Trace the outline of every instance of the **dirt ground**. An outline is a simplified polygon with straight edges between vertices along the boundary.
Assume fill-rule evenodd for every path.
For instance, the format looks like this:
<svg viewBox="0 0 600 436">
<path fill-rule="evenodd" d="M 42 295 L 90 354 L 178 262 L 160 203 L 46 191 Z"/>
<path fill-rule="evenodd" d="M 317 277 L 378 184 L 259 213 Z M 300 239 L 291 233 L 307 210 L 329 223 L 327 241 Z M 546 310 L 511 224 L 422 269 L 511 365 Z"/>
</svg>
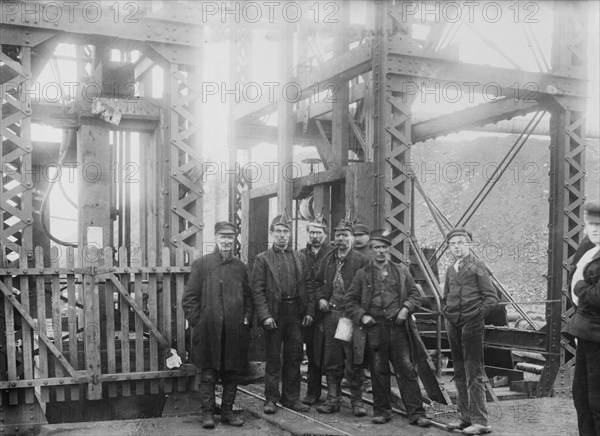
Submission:
<svg viewBox="0 0 600 436">
<path fill-rule="evenodd" d="M 59 435 L 95 436 L 114 435 L 118 436 L 159 435 L 185 436 L 190 435 L 239 435 L 244 436 L 255 435 L 274 436 L 296 434 L 335 434 L 325 428 L 320 429 L 309 422 L 304 425 L 296 419 L 292 420 L 282 419 L 282 413 L 267 417 L 255 416 L 245 412 L 246 424 L 240 428 L 220 425 L 217 418 L 217 427 L 213 430 L 205 430 L 201 428 L 199 415 L 120 421 L 111 421 L 46 425 L 42 427 L 42 436 Z M 495 403 L 488 403 L 489 420 L 493 430 L 492 434 L 498 436 L 565 436 L 577 434 L 577 422 L 572 400 L 567 398 L 542 398 L 540 399 L 512 400 Z M 387 435 L 428 436 L 450 434 L 435 427 L 424 429 L 409 426 L 401 416 L 395 415 L 390 423 L 378 426 L 371 424 L 369 417 L 357 419 L 352 416 L 349 407 L 344 407 L 335 418 L 328 416 L 326 422 L 344 429 L 347 433 L 361 435 Z M 453 415 L 435 417 L 440 423 L 453 418 Z M 240 394 L 241 403 L 245 401 Z M 312 417 L 319 415 L 313 412 Z"/>
</svg>

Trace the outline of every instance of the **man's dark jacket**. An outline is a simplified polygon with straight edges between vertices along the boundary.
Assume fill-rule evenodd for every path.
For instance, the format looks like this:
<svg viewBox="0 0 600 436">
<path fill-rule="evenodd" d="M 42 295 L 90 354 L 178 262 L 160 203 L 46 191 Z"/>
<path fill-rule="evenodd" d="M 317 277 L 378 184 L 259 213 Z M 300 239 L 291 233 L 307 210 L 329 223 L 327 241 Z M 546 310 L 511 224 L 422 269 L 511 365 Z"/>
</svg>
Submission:
<svg viewBox="0 0 600 436">
<path fill-rule="evenodd" d="M 264 321 L 271 317 L 275 319 L 276 323 L 279 321 L 279 313 L 282 295 L 282 290 L 278 279 L 277 270 L 276 250 L 272 247 L 256 256 L 252 277 L 252 292 L 259 325 L 262 326 Z M 314 318 L 314 294 L 311 289 L 307 288 L 305 285 L 307 270 L 305 263 L 304 256 L 297 251 L 288 249 L 292 254 L 296 268 L 296 284 L 300 305 L 300 313 L 301 317 L 308 315 Z"/>
<path fill-rule="evenodd" d="M 367 332 L 368 328 L 361 323 L 361 318 L 365 315 L 370 315 L 370 312 L 374 289 L 374 276 L 377 272 L 373 262 L 369 262 L 367 266 L 358 271 L 349 291 L 346 296 L 346 315 L 353 321 L 354 327 L 353 339 L 354 357 L 354 364 L 363 364 Z M 412 276 L 409 271 L 408 267 L 391 262 L 389 262 L 389 269 L 394 278 L 396 283 L 393 287 L 393 291 L 399 295 L 401 305 L 409 310 L 409 317 L 404 324 L 408 330 L 411 343 L 411 352 L 413 361 L 418 361 L 427 358 L 425 348 L 419 335 L 414 320 L 410 316 L 421 303 L 421 295 Z"/>
<path fill-rule="evenodd" d="M 478 258 L 466 258 L 457 273 L 453 264 L 447 269 L 444 290 L 444 295 L 442 301 L 442 314 L 452 323 L 461 325 L 478 316 L 485 318 L 496 306 L 499 299 L 491 281 L 490 272 L 486 264 Z"/>
<path fill-rule="evenodd" d="M 245 318 L 251 321 L 253 314 L 252 297 L 246 265 L 238 259 L 224 260 L 219 252 L 215 252 L 195 260 L 192 264 L 190 277 L 186 284 L 182 301 L 183 310 L 192 328 L 192 346 L 191 361 L 198 367 L 242 371 L 245 367 L 247 356 L 243 354 L 247 347 L 241 346 L 249 339 L 250 327 L 243 324 Z M 225 332 L 227 336 L 225 351 L 221 349 L 222 344 L 221 337 Z M 224 368 L 221 368 L 221 355 L 224 351 Z"/>
<path fill-rule="evenodd" d="M 325 256 L 331 249 L 328 243 L 324 242 L 321 247 L 316 256 L 312 255 L 312 248 L 309 242 L 306 247 L 299 251 L 304 255 L 308 269 L 306 277 L 307 277 L 306 284 L 308 286 L 312 286 L 313 290 L 315 287 L 315 280 L 317 272 L 322 260 Z"/>
<path fill-rule="evenodd" d="M 600 253 L 598 251 L 584 269 L 583 273 L 584 279 L 577 282 L 574 288 L 574 293 L 579 299 L 576 312 L 572 317 L 563 331 L 568 335 L 593 342 L 600 343 Z"/>
<path fill-rule="evenodd" d="M 323 317 L 323 313 L 318 310 L 319 299 L 324 299 L 330 302 L 333 292 L 333 282 L 335 277 L 337 266 L 336 254 L 338 250 L 334 249 L 327 253 L 321 262 L 315 280 L 315 299 L 318 321 Z M 355 275 L 359 270 L 368 264 L 368 259 L 363 255 L 356 251 L 351 249 L 346 256 L 341 271 L 342 278 L 345 289 L 345 295 L 348 293 Z M 315 357 L 316 361 L 320 361 L 321 357 L 322 344 L 324 343 L 324 333 L 323 326 L 320 324 L 315 333 Z M 338 310 L 344 310 L 343 306 Z"/>
</svg>

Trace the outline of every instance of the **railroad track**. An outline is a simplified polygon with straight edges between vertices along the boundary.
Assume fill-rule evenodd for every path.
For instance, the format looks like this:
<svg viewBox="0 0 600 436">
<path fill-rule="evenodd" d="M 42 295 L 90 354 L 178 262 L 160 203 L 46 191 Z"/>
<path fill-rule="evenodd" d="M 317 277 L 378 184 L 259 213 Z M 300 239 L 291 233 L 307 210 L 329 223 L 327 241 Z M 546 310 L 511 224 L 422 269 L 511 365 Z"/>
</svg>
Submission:
<svg viewBox="0 0 600 436">
<path fill-rule="evenodd" d="M 308 434 L 319 434 L 352 435 L 360 433 L 364 435 L 364 426 L 371 426 L 375 429 L 379 429 L 379 426 L 371 423 L 369 418 L 367 421 L 356 421 L 360 423 L 354 425 L 362 428 L 352 433 L 352 423 L 345 422 L 336 414 L 330 415 L 318 414 L 312 409 L 308 412 L 304 413 L 298 412 L 278 404 L 277 406 L 280 411 L 274 415 L 265 415 L 262 411 L 262 405 L 265 400 L 264 396 L 249 388 L 239 386 L 238 391 L 247 396 L 259 401 L 259 405 L 250 408 L 247 411 L 260 418 L 268 420 L 274 425 L 293 434 L 307 435 Z M 451 432 L 444 423 L 438 421 L 435 419 L 430 419 L 432 427 L 445 431 Z M 407 418 L 407 413 L 403 410 L 393 406 L 392 410 L 394 414 Z M 364 402 L 372 406 L 374 402 L 369 398 L 363 398 Z M 350 393 L 347 389 L 342 389 L 342 394 L 347 397 L 350 397 Z M 415 432 L 421 431 L 425 429 L 415 427 Z M 306 425 L 299 424 L 303 419 L 306 423 Z M 342 426 L 338 423 L 342 420 Z M 293 428 L 289 427 L 293 423 Z M 389 427 L 384 429 L 388 431 Z"/>
</svg>

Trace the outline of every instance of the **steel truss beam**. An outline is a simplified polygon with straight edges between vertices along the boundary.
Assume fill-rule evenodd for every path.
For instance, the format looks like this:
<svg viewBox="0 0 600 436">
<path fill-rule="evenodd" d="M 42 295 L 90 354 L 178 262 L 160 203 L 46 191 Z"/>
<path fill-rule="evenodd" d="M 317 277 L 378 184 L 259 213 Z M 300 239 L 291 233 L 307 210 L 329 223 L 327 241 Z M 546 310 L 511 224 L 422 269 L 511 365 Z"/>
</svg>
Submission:
<svg viewBox="0 0 600 436">
<path fill-rule="evenodd" d="M 574 311 L 570 298 L 568 271 L 577 248 L 583 237 L 583 215 L 585 168 L 585 113 L 583 108 L 573 109 L 561 101 L 553 107 L 550 125 L 551 132 L 550 145 L 550 203 L 548 279 L 548 300 L 562 300 L 547 306 L 548 359 L 540 380 L 538 395 L 571 396 L 571 373 L 574 363 L 575 349 L 568 339 L 560 334 L 563 323 L 568 322 Z M 586 68 L 587 38 L 586 13 L 588 6 L 585 2 L 560 3 L 556 2 L 555 7 L 553 42 L 551 63 L 553 71 L 571 71 L 575 74 L 585 75 Z"/>
<path fill-rule="evenodd" d="M 31 179 L 32 159 L 31 130 L 31 95 L 24 90 L 31 89 L 31 48 L 22 47 L 19 55 L 20 63 L 14 60 L 4 53 L 0 44 L 0 58 L 5 72 L 11 72 L 6 77 L 11 77 L 9 83 L 5 82 L 1 83 L 2 100 L 0 110 L 0 134 L 2 138 L 0 164 L 3 188 L 0 197 L 0 212 L 2 224 L 0 231 L 0 243 L 2 247 L 2 256 L 10 256 L 13 261 L 18 259 L 24 251 L 28 258 L 32 258 L 33 240 L 32 232 L 33 216 L 33 184 Z"/>
<path fill-rule="evenodd" d="M 471 127 L 475 127 L 508 119 L 534 111 L 540 107 L 542 103 L 536 100 L 526 101 L 509 98 L 503 98 L 493 102 L 487 103 L 430 119 L 414 124 L 412 130 L 412 139 L 413 143 L 420 142 L 463 130 L 467 130 Z"/>
<path fill-rule="evenodd" d="M 164 75 L 168 91 L 165 107 L 167 124 L 164 131 L 166 136 L 164 141 L 165 161 L 168 165 L 168 171 L 165 171 L 166 182 L 165 217 L 165 245 L 183 248 L 187 251 L 202 247 L 202 231 L 204 227 L 202 211 L 203 203 L 203 191 L 200 178 L 196 177 L 197 169 L 201 167 L 201 99 L 200 83 L 201 75 L 199 68 L 177 64 L 170 64 Z"/>
</svg>

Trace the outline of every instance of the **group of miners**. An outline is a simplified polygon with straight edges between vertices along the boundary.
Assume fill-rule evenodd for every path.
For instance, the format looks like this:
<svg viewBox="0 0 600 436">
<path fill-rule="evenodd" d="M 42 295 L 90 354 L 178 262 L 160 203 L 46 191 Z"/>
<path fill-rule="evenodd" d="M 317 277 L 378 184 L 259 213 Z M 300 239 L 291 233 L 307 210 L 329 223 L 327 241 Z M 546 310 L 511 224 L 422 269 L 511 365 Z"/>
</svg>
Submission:
<svg viewBox="0 0 600 436">
<path fill-rule="evenodd" d="M 223 386 L 221 406 L 221 423 L 238 426 L 243 425 L 243 418 L 233 410 L 238 378 L 246 363 L 245 356 L 253 319 L 264 329 L 266 353 L 264 414 L 275 414 L 279 405 L 300 412 L 308 412 L 313 405 L 319 413 L 333 414 L 339 411 L 342 403 L 341 386 L 345 377 L 351 396 L 352 413 L 359 418 L 367 414 L 363 398 L 364 373 L 369 368 L 373 397 L 373 423 L 386 424 L 392 417 L 390 374 L 391 362 L 410 424 L 425 427 L 432 424 L 426 417 L 415 363 L 428 357 L 412 315 L 421 305 L 421 293 L 407 266 L 392 262 L 390 251 L 395 234 L 387 229 L 369 230 L 366 226 L 344 219 L 334 228 L 333 241 L 329 242 L 326 221 L 318 217 L 307 224 L 308 244 L 298 252 L 291 247 L 291 221 L 284 212 L 270 223 L 271 247 L 256 256 L 252 273 L 233 253 L 236 229 L 232 223 L 220 222 L 215 225 L 216 250 L 194 261 L 182 303 L 192 331 L 192 362 L 201 369 L 199 391 L 201 399 L 202 427 L 215 427 L 215 384 L 220 380 Z M 447 243 L 457 262 L 447 270 L 442 308 L 451 349 L 458 396 L 459 419 L 448 424 L 449 428 L 460 429 L 467 434 L 483 434 L 492 431 L 487 421 L 483 375 L 483 350 L 484 318 L 498 302 L 487 265 L 471 256 L 471 235 L 465 228 L 454 228 L 447 234 Z M 301 400 L 301 366 L 305 350 L 308 361 L 306 396 Z M 327 380 L 327 396 L 322 398 L 322 375 Z"/>
</svg>

